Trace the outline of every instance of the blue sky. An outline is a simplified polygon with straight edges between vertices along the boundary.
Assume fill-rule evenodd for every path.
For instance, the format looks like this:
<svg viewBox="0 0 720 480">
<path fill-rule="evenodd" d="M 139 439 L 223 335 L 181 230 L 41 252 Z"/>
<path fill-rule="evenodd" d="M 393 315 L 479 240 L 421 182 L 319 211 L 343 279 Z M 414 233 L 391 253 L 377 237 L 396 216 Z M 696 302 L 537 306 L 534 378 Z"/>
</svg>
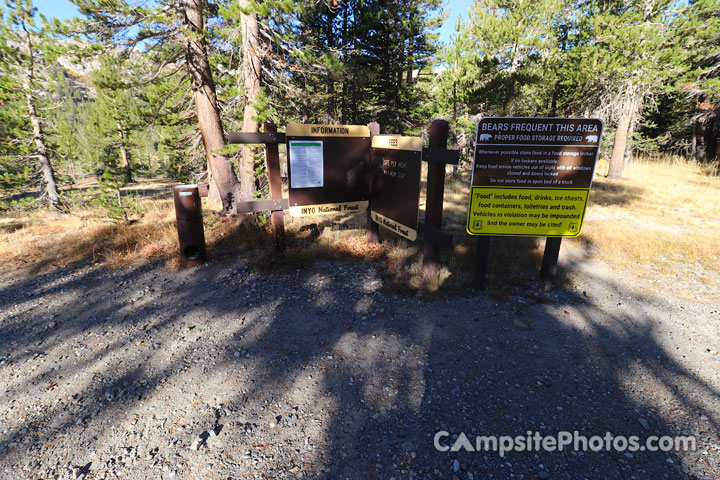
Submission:
<svg viewBox="0 0 720 480">
<path fill-rule="evenodd" d="M 444 23 L 440 30 L 440 38 L 445 44 L 449 43 L 451 37 L 454 32 L 459 17 L 466 19 L 468 18 L 468 10 L 471 4 L 473 3 L 472 0 L 446 0 L 446 10 L 449 10 L 449 14 L 447 19 Z"/>
<path fill-rule="evenodd" d="M 39 12 L 44 14 L 47 18 L 56 17 L 62 19 L 70 18 L 79 14 L 77 7 L 68 0 L 34 0 L 33 4 L 37 7 Z M 446 9 L 450 11 L 447 19 L 440 30 L 440 38 L 444 43 L 448 43 L 453 32 L 459 16 L 467 17 L 467 11 L 473 0 L 446 0 Z"/>
<path fill-rule="evenodd" d="M 76 6 L 67 0 L 33 0 L 33 5 L 39 9 L 37 10 L 48 18 L 56 17 L 60 19 L 67 19 L 80 14 Z"/>
</svg>

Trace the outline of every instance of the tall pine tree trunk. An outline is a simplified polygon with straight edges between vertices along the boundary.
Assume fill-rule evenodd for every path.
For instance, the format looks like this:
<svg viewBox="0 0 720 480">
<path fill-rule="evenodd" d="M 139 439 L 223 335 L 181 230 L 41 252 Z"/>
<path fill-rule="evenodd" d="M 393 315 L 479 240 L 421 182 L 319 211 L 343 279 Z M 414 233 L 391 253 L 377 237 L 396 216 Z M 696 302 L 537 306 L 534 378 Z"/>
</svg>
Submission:
<svg viewBox="0 0 720 480">
<path fill-rule="evenodd" d="M 120 166 L 124 172 L 125 180 L 128 184 L 133 182 L 132 173 L 127 150 L 126 145 L 126 135 L 122 128 L 119 129 L 120 137 L 119 147 L 120 155 Z"/>
<path fill-rule="evenodd" d="M 41 184 L 47 195 L 49 207 L 56 210 L 61 210 L 61 205 L 56 182 L 54 171 L 47 153 L 44 134 L 40 120 L 38 116 L 32 93 L 35 71 L 34 47 L 30 33 L 25 29 L 26 38 L 25 43 L 30 62 L 27 72 L 27 81 L 23 85 L 25 92 L 29 116 L 33 131 L 33 141 L 36 147 L 36 154 L 41 173 Z"/>
<path fill-rule="evenodd" d="M 34 104 L 33 103 L 31 94 L 26 92 L 28 110 L 31 123 L 33 130 L 33 139 L 36 149 L 36 154 L 41 173 L 42 185 L 47 195 L 49 207 L 56 210 L 61 210 L 61 206 L 54 172 L 48 156 L 41 124 Z"/>
<path fill-rule="evenodd" d="M 633 151 L 633 137 L 636 125 L 636 122 L 631 121 L 628 131 L 625 151 L 623 159 L 623 165 L 626 166 L 632 161 L 634 152 Z"/>
<path fill-rule="evenodd" d="M 182 5 L 185 25 L 188 30 L 185 48 L 185 54 L 195 103 L 198 122 L 212 178 L 220 194 L 224 211 L 229 212 L 233 203 L 238 180 L 233 170 L 231 162 L 227 155 L 220 153 L 225 147 L 225 139 L 216 98 L 215 87 L 210 68 L 204 36 L 205 32 L 205 19 L 203 11 L 203 0 L 182 0 Z M 242 183 L 252 183 L 246 181 Z"/>
<path fill-rule="evenodd" d="M 453 92 L 452 96 L 453 100 L 452 130 L 455 136 L 455 145 L 457 146 L 459 142 L 458 141 L 457 115 L 457 83 L 456 78 L 453 81 Z M 459 163 L 453 165 L 453 177 L 457 176 L 459 169 Z M 456 67 L 455 69 L 455 77 L 456 75 Z"/>
<path fill-rule="evenodd" d="M 624 103 L 616 131 L 610 163 L 607 178 L 614 179 L 621 178 L 624 165 L 625 152 L 631 125 L 637 112 L 638 101 L 634 98 L 627 98 Z"/>
<path fill-rule="evenodd" d="M 259 26 L 256 12 L 246 13 L 242 12 L 241 17 L 242 45 L 243 56 L 242 61 L 243 83 L 245 92 L 245 103 L 243 115 L 243 132 L 258 132 L 259 125 L 256 119 L 257 114 L 255 106 L 259 98 L 262 79 L 262 68 L 260 58 L 261 48 Z M 242 179 L 239 192 L 242 201 L 249 201 L 253 199 L 254 189 L 254 183 L 252 179 L 254 175 L 254 158 L 253 151 L 244 144 L 241 149 L 240 175 Z M 250 11 L 254 2 L 250 0 L 238 0 L 243 10 Z M 246 175 L 249 181 L 245 181 Z"/>
<path fill-rule="evenodd" d="M 702 163 L 706 160 L 705 129 L 702 116 L 696 115 L 691 119 L 692 129 L 691 156 L 695 161 Z"/>
</svg>

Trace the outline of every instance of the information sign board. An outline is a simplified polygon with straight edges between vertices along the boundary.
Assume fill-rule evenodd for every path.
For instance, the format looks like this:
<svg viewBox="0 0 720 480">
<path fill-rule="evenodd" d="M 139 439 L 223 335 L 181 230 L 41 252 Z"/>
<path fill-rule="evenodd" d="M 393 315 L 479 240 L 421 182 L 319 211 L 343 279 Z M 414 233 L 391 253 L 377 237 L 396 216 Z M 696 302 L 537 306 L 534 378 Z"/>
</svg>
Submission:
<svg viewBox="0 0 720 480">
<path fill-rule="evenodd" d="M 289 124 L 286 129 L 289 185 L 289 208 L 291 215 L 296 216 L 343 213 L 353 213 L 367 210 L 369 201 L 370 173 L 370 133 L 367 126 Z"/>
</svg>

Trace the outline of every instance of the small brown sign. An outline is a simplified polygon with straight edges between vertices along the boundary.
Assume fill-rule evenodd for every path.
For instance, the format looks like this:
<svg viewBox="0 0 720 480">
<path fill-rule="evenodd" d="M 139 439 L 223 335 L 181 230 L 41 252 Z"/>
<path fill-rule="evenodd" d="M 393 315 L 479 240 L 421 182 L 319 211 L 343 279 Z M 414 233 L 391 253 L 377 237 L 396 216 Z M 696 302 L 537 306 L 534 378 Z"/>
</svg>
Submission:
<svg viewBox="0 0 720 480">
<path fill-rule="evenodd" d="M 565 236 L 576 236 L 580 233 L 601 139 L 603 124 L 600 119 L 578 118 L 558 118 L 488 117 L 478 122 L 467 228 L 468 233 L 480 235 Z"/>
<path fill-rule="evenodd" d="M 367 209 L 369 198 L 370 174 L 370 132 L 367 126 L 337 125 L 316 125 L 288 124 L 286 131 L 286 137 L 288 164 L 290 213 L 294 216 L 359 212 Z"/>
<path fill-rule="evenodd" d="M 417 238 L 417 233 L 420 187 L 422 144 L 421 138 L 387 135 L 377 135 L 372 138 L 373 183 L 370 204 L 372 220 L 399 235 L 413 241 Z"/>
</svg>

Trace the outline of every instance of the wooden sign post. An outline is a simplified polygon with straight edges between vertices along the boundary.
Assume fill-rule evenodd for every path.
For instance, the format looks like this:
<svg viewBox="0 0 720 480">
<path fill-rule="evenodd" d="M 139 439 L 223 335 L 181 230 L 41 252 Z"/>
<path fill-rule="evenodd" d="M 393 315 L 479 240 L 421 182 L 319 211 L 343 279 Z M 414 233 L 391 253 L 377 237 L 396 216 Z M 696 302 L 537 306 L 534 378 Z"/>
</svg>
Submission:
<svg viewBox="0 0 720 480">
<path fill-rule="evenodd" d="M 282 182 L 281 177 L 278 144 L 274 143 L 265 145 L 265 152 L 269 182 L 271 200 L 282 200 Z M 284 212 L 281 210 L 271 211 L 271 220 L 274 235 L 276 252 L 285 252 Z M 277 134 L 277 127 L 274 123 L 266 122 L 263 127 L 264 133 Z"/>
<path fill-rule="evenodd" d="M 442 213 L 444 198 L 445 164 L 458 164 L 459 158 L 459 150 L 447 150 L 447 144 L 449 128 L 448 122 L 444 120 L 436 120 L 431 123 L 429 131 L 429 148 L 423 149 L 423 160 L 428 162 L 425 220 L 423 228 L 424 232 L 424 244 L 423 267 L 425 271 L 437 271 L 441 245 L 452 244 L 452 235 L 441 230 L 442 222 Z"/>
<path fill-rule="evenodd" d="M 373 220 L 371 211 L 368 208 L 367 217 L 367 234 L 366 238 L 369 243 L 375 244 L 379 243 L 379 224 Z M 376 122 L 368 122 L 368 128 L 370 132 L 371 138 L 380 134 L 380 125 Z M 372 190 L 372 183 L 374 182 L 375 172 L 371 165 L 371 186 L 370 190 Z"/>
</svg>

